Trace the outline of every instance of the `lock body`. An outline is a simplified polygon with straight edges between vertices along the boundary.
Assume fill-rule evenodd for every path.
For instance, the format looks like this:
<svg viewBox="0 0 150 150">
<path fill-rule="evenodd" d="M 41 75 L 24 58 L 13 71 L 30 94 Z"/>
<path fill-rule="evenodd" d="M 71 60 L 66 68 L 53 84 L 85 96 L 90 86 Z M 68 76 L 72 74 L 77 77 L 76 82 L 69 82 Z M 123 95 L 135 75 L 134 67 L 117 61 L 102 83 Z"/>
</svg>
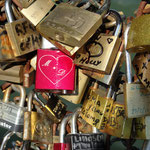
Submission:
<svg viewBox="0 0 150 150">
<path fill-rule="evenodd" d="M 121 43 L 121 41 L 118 37 L 114 36 L 99 35 L 95 41 L 91 43 L 89 41 L 89 43 L 85 45 L 83 52 L 80 53 L 79 50 L 76 54 L 75 63 L 76 65 L 81 67 L 81 68 L 97 72 L 101 73 L 110 74 L 112 68 L 118 51 Z M 89 52 L 86 52 L 87 48 Z"/>
<path fill-rule="evenodd" d="M 60 3 L 62 4 L 57 5 L 55 9 L 49 13 L 49 15 L 42 20 L 36 27 L 37 29 L 41 34 L 43 36 L 47 39 L 49 39 L 49 37 L 54 40 L 58 41 L 71 46 L 76 46 L 80 47 L 89 39 L 102 23 L 102 17 L 99 15 L 80 8 L 75 7 L 65 3 Z"/>
<path fill-rule="evenodd" d="M 150 112 L 150 101 L 149 103 L 150 96 L 150 92 L 144 87 L 145 86 L 139 83 L 126 83 L 124 86 L 124 91 L 125 95 L 124 93 L 125 103 L 125 113 L 128 118 L 135 118 L 144 116 L 149 114 Z"/>
<path fill-rule="evenodd" d="M 44 49 L 46 50 L 39 49 L 37 53 L 37 61 L 36 74 L 35 89 L 38 90 L 49 90 L 61 92 L 63 90 L 74 90 L 74 86 L 75 70 L 75 66 L 72 59 L 57 49 L 53 50 L 54 49 Z"/>
<path fill-rule="evenodd" d="M 31 24 L 25 19 L 23 19 L 25 18 L 14 21 L 15 22 L 5 24 L 5 25 L 10 42 L 12 47 L 13 51 L 15 57 L 23 55 L 35 50 L 41 47 L 42 39 L 41 35 L 36 31 L 35 27 Z"/>
<path fill-rule="evenodd" d="M 23 140 L 29 140 L 34 142 L 38 142 L 47 144 L 52 143 L 52 124 L 51 120 L 49 120 L 44 114 L 36 113 L 38 112 L 34 112 L 30 111 L 32 112 L 25 112 L 24 115 L 24 127 Z"/>
<path fill-rule="evenodd" d="M 146 23 L 149 22 L 150 15 L 148 14 L 145 15 L 143 15 L 136 18 L 132 21 L 131 26 L 129 30 L 128 36 L 127 47 L 128 52 L 132 52 L 137 53 L 149 51 L 150 47 L 149 39 L 150 35 L 149 28 L 150 28 L 149 24 Z"/>
<path fill-rule="evenodd" d="M 149 75 L 150 65 L 150 60 L 149 58 L 150 54 L 146 53 L 140 53 L 136 54 L 134 58 L 132 64 L 133 62 L 133 66 L 135 71 L 138 78 L 147 89 L 148 90 L 150 91 L 150 79 Z"/>
</svg>

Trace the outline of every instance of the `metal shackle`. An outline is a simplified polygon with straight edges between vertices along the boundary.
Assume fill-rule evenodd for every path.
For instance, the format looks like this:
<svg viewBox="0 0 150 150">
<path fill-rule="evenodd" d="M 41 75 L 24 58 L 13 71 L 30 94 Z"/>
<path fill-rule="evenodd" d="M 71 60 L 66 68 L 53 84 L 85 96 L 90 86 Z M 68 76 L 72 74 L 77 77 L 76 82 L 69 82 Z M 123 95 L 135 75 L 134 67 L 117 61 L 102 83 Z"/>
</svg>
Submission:
<svg viewBox="0 0 150 150">
<path fill-rule="evenodd" d="M 128 83 L 132 83 L 132 70 L 131 57 L 129 53 L 129 51 L 128 53 L 126 49 L 127 43 L 128 33 L 130 28 L 130 24 L 128 24 L 124 33 L 125 48 L 126 64 L 126 71 L 127 81 Z"/>
<path fill-rule="evenodd" d="M 3 100 L 3 102 L 8 103 L 9 102 L 10 96 L 12 89 L 15 91 L 20 93 L 20 100 L 18 105 L 21 107 L 24 107 L 25 100 L 26 96 L 26 92 L 24 87 L 20 85 L 13 84 L 9 87 L 8 87 L 4 93 Z"/>
<path fill-rule="evenodd" d="M 15 19 L 14 14 L 13 16 L 12 4 L 12 0 L 5 0 L 5 11 L 8 23 L 9 22 L 10 23 L 14 21 Z"/>
<path fill-rule="evenodd" d="M 72 114 L 71 113 L 66 115 L 65 115 L 62 121 L 61 120 L 60 128 L 60 132 L 59 139 L 60 143 L 64 143 L 64 139 L 66 131 L 65 128 L 68 121 L 71 117 Z"/>
<path fill-rule="evenodd" d="M 77 118 L 79 114 L 79 113 L 81 110 L 81 108 L 77 108 L 75 112 L 72 114 L 71 121 L 71 134 L 76 134 L 77 132 Z"/>
<path fill-rule="evenodd" d="M 32 105 L 34 93 L 35 92 L 31 91 L 30 92 L 28 95 L 28 101 L 27 105 L 27 109 L 30 113 L 32 110 Z"/>
</svg>

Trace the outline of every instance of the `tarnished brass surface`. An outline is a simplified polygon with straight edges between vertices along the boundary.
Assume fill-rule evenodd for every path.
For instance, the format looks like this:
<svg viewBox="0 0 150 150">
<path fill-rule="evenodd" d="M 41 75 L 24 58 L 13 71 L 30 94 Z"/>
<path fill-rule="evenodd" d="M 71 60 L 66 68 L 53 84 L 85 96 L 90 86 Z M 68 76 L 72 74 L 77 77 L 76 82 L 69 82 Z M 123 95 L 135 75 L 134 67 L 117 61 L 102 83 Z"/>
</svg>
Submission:
<svg viewBox="0 0 150 150">
<path fill-rule="evenodd" d="M 50 0 L 37 0 L 33 3 L 27 8 L 22 9 L 21 12 L 31 23 L 35 26 L 42 20 L 51 9 L 54 5 L 54 3 Z"/>
<path fill-rule="evenodd" d="M 99 35 L 99 37 L 93 42 L 86 45 L 87 46 L 83 48 L 85 53 L 81 52 L 82 53 L 78 52 L 76 53 L 76 57 L 74 61 L 76 65 L 80 66 L 82 68 L 93 71 L 108 74 L 110 74 L 112 68 L 118 51 L 121 43 L 121 40 L 117 38 L 119 37 L 111 36 Z M 87 50 L 87 48 L 89 52 L 86 52 Z M 90 56 L 89 54 L 90 52 Z"/>
<path fill-rule="evenodd" d="M 84 102 L 82 108 L 81 112 L 81 116 L 86 122 L 95 127 L 98 129 L 100 129 L 103 122 L 104 116 L 107 117 L 108 115 L 104 114 L 107 112 L 105 111 L 111 110 L 113 103 L 113 99 L 109 98 L 108 100 L 106 97 L 101 97 L 100 95 L 96 94 L 96 92 L 92 90 L 89 90 L 87 94 L 87 97 Z"/>
<path fill-rule="evenodd" d="M 24 125 L 23 140 L 29 140 L 35 142 L 48 144 L 52 143 L 53 139 L 52 134 L 52 122 L 44 115 L 40 114 L 36 112 L 25 112 L 24 115 Z"/>
<path fill-rule="evenodd" d="M 125 113 L 128 118 L 135 118 L 144 116 L 150 114 L 150 92 L 144 87 L 145 86 L 139 83 L 126 83 L 124 86 L 124 91 L 125 107 Z"/>
<path fill-rule="evenodd" d="M 10 42 L 14 53 L 14 56 L 20 56 L 35 50 L 41 47 L 42 42 L 42 38 L 41 36 L 36 30 L 33 25 L 32 25 L 25 19 L 20 19 L 20 20 L 13 21 L 15 22 L 5 24 L 5 25 Z"/>
<path fill-rule="evenodd" d="M 146 14 L 136 18 L 132 21 L 131 26 L 129 30 L 128 36 L 127 47 L 128 52 L 133 52 L 137 53 L 142 52 L 150 51 L 150 24 L 148 23 L 150 20 L 150 14 Z"/>
<path fill-rule="evenodd" d="M 131 134 L 132 124 L 132 119 L 128 119 L 125 117 L 125 113 L 124 106 L 125 105 L 121 104 L 115 102 L 113 105 L 113 107 L 109 117 L 109 120 L 105 129 L 104 132 L 113 136 L 119 137 L 120 138 L 129 139 Z"/>
<path fill-rule="evenodd" d="M 148 90 L 150 91 L 150 71 L 149 73 L 150 69 L 150 54 L 148 53 L 140 53 L 136 54 L 133 60 L 133 66 L 135 71 L 138 78 L 147 89 Z"/>
<path fill-rule="evenodd" d="M 46 38 L 50 38 L 54 40 L 58 41 L 71 46 L 75 46 L 80 47 L 92 36 L 102 23 L 102 19 L 101 15 L 70 5 L 66 3 L 62 3 L 58 5 L 57 5 L 55 9 L 49 13 L 50 14 L 46 17 L 38 24 L 36 29 Z"/>
</svg>

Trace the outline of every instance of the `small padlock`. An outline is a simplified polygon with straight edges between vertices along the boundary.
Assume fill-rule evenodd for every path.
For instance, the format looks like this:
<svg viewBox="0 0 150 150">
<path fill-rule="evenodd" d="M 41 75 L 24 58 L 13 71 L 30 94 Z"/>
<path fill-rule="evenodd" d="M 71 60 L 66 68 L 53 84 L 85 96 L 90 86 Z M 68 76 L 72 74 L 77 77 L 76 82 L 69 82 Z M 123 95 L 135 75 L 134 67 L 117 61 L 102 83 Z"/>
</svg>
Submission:
<svg viewBox="0 0 150 150">
<path fill-rule="evenodd" d="M 28 96 L 28 109 L 24 114 L 24 127 L 23 136 L 23 140 L 29 140 L 33 142 L 44 143 L 48 144 L 52 143 L 52 121 L 48 118 L 44 114 L 36 112 L 37 111 L 32 111 L 32 100 L 34 96 L 34 92 L 32 91 L 31 91 Z"/>
<path fill-rule="evenodd" d="M 5 10 L 8 22 L 5 25 L 10 42 L 12 47 L 13 51 L 15 57 L 23 55 L 35 50 L 41 47 L 41 42 L 42 38 L 40 34 L 36 31 L 35 27 L 25 19 L 26 18 L 20 19 L 15 21 L 12 11 L 12 4 L 11 6 L 12 0 L 6 0 L 5 3 Z"/>
<path fill-rule="evenodd" d="M 69 57 L 57 49 L 52 49 L 38 49 L 37 54 L 37 65 L 36 72 L 35 89 L 39 91 L 50 91 L 61 94 L 63 90 L 67 90 L 72 91 L 74 90 L 75 74 L 75 66 L 73 62 L 73 59 Z"/>
<path fill-rule="evenodd" d="M 24 68 L 23 77 L 23 86 L 28 88 L 34 83 L 35 77 L 35 72 L 34 68 L 30 66 L 30 59 L 26 64 Z"/>
<path fill-rule="evenodd" d="M 23 66 L 21 65 L 17 65 L 19 66 L 15 66 L 5 70 L 0 69 L 0 80 L 11 82 L 18 83 L 22 83 L 23 81 Z"/>
<path fill-rule="evenodd" d="M 77 86 L 75 91 L 74 91 L 69 95 L 60 95 L 60 97 L 66 100 L 75 104 L 79 104 L 80 103 L 82 99 L 84 94 L 89 82 L 89 77 L 83 74 L 81 69 L 78 69 L 78 73 L 77 74 L 78 78 L 76 78 L 77 82 Z"/>
<path fill-rule="evenodd" d="M 132 63 L 133 65 L 133 67 L 138 78 L 147 89 L 148 90 L 150 91 L 150 80 L 149 76 L 150 62 L 150 54 L 146 52 L 144 53 L 140 53 L 136 54 L 134 58 Z"/>
<path fill-rule="evenodd" d="M 66 3 L 62 3 L 58 5 L 57 5 L 55 9 L 50 12 L 49 15 L 44 18 L 36 27 L 37 31 L 38 31 L 47 39 L 51 38 L 52 39 L 63 43 L 72 46 L 76 46 L 81 47 L 94 33 L 99 27 L 102 23 L 102 16 L 98 14 L 79 8 L 68 4 Z"/>
<path fill-rule="evenodd" d="M 121 42 L 120 36 L 122 31 L 122 20 L 118 12 L 113 10 L 109 10 L 109 15 L 111 15 L 116 19 L 117 25 L 113 34 L 114 35 L 107 35 L 99 34 L 93 41 L 92 39 L 83 46 L 83 51 L 81 48 L 81 51 L 76 53 L 75 64 L 85 69 L 102 73 L 109 74 L 110 74 L 111 71 L 118 51 L 120 46 Z"/>
<path fill-rule="evenodd" d="M 113 87 L 110 87 L 107 94 L 107 97 L 101 95 L 98 90 L 89 89 L 88 94 L 87 92 L 87 97 L 85 98 L 82 108 L 80 116 L 81 114 L 81 116 L 86 122 L 95 127 L 98 129 L 100 129 L 104 122 L 104 117 L 106 121 L 107 120 L 111 109 L 112 108 L 113 100 L 112 98 L 111 100 L 112 88 Z M 106 112 L 107 115 L 105 115 Z M 107 116 L 107 119 L 106 117 Z"/>
<path fill-rule="evenodd" d="M 120 48 L 120 49 L 117 55 L 111 71 L 109 75 L 105 74 L 101 74 L 97 72 L 95 72 L 88 70 L 83 70 L 83 73 L 103 83 L 107 85 L 111 85 L 116 82 L 114 81 L 117 79 L 118 75 L 117 75 L 123 63 L 124 58 L 124 54 L 123 52 L 124 48 L 124 44 L 122 41 Z"/>
<path fill-rule="evenodd" d="M 43 107 L 41 108 L 47 117 L 48 117 L 55 123 L 57 123 L 61 121 L 65 115 L 67 111 L 66 110 L 66 106 L 56 95 L 52 94 L 50 98 L 47 103 L 48 104 L 43 103 L 38 97 L 38 95 L 36 92 L 34 95 L 35 100 Z"/>
<path fill-rule="evenodd" d="M 66 132 L 65 128 L 67 123 L 71 116 L 71 114 L 66 114 L 68 115 L 65 115 L 60 125 L 60 129 L 59 133 L 60 139 L 59 138 L 60 143 L 54 143 L 54 148 L 53 146 L 54 150 L 70 150 L 67 148 L 67 144 L 65 142 L 65 137 L 66 133 L 65 130 Z"/>
<path fill-rule="evenodd" d="M 0 102 L 0 115 L 1 113 L 0 122 L 0 126 L 7 129 L 7 130 L 15 132 L 21 132 L 23 131 L 23 127 L 24 121 L 23 122 L 24 116 L 25 107 L 24 106 L 26 94 L 25 90 L 23 86 L 19 85 L 12 84 L 12 85 L 7 88 L 4 93 L 3 99 L 4 100 Z M 18 105 L 17 105 L 13 102 L 9 101 L 10 97 L 10 96 L 12 89 L 15 91 L 20 92 L 20 100 Z"/>
<path fill-rule="evenodd" d="M 124 86 L 124 90 L 125 108 L 125 112 L 127 117 L 130 118 L 135 118 L 144 116 L 149 114 L 150 112 L 150 103 L 149 101 L 150 97 L 150 93 L 146 88 L 145 86 L 140 83 L 136 83 L 132 82 L 132 76 L 131 63 L 131 59 L 130 55 L 126 50 L 126 60 L 127 82 Z M 127 38 L 127 34 L 129 29 L 129 25 L 128 25 L 125 32 L 125 46 L 126 48 Z"/>
<path fill-rule="evenodd" d="M 132 126 L 132 120 L 134 119 L 130 118 L 130 119 L 125 116 L 125 107 L 123 103 L 119 102 L 117 102 L 117 101 L 113 103 L 112 109 L 109 115 L 109 118 L 106 126 L 104 130 L 102 131 L 110 135 L 125 139 L 130 139 Z"/>
<path fill-rule="evenodd" d="M 74 150 L 78 150 L 76 149 L 83 150 L 89 149 L 92 150 L 104 150 L 104 134 L 99 132 L 94 126 L 93 129 L 93 133 L 78 133 L 77 130 L 77 115 L 78 117 L 80 110 L 81 112 L 81 108 L 79 108 L 72 114 L 71 121 L 71 133 L 67 134 L 65 138 L 65 142 L 66 142 L 68 147 L 70 148 L 68 149 Z"/>
</svg>

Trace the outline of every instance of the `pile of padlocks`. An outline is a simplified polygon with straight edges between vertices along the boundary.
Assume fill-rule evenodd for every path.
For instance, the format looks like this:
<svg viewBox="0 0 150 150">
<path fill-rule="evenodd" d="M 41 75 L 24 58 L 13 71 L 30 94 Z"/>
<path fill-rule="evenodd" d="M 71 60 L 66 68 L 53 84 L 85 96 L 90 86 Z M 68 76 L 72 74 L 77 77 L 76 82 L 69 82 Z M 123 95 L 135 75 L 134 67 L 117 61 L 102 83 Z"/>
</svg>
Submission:
<svg viewBox="0 0 150 150">
<path fill-rule="evenodd" d="M 0 19 L 0 80 L 5 81 L 1 86 L 3 98 L 0 101 L 0 127 L 7 129 L 6 135 L 0 136 L 0 150 L 5 150 L 10 138 L 15 134 L 22 140 L 13 142 L 13 150 L 28 150 L 32 149 L 37 150 L 109 150 L 113 141 L 121 140 L 128 150 L 139 149 L 132 145 L 138 139 L 146 140 L 150 138 L 150 77 L 149 68 L 150 56 L 149 52 L 150 44 L 150 23 L 150 6 L 148 0 L 142 0 L 139 5 L 135 13 L 137 17 L 128 17 L 127 20 L 123 13 L 110 9 L 111 0 L 5 0 L 0 0 L 0 7 L 1 8 Z M 74 104 L 82 104 L 70 113 L 64 100 L 68 101 Z M 150 142 L 145 141 L 143 146 L 143 150 L 150 150 Z M 126 70 L 124 74 L 120 71 L 124 61 L 126 64 Z M 11 98 L 13 92 L 19 93 L 19 96 Z M 130 55 L 136 53 L 132 61 Z M 111 142 L 111 136 L 117 137 Z M 133 75 L 133 68 L 135 73 Z"/>
</svg>

